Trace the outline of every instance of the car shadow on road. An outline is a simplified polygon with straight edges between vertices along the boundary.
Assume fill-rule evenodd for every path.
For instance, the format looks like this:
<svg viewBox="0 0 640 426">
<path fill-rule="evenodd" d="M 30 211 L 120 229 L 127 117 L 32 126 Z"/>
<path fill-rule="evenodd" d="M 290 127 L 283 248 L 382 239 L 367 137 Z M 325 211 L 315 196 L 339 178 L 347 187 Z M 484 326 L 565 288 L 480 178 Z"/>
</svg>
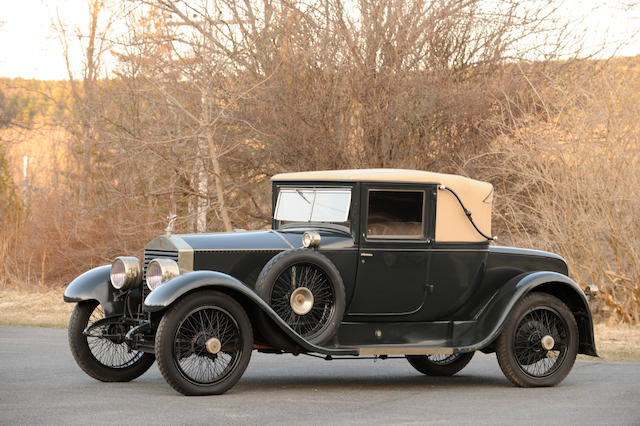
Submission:
<svg viewBox="0 0 640 426">
<path fill-rule="evenodd" d="M 435 377 L 421 376 L 409 377 L 405 376 L 399 377 L 388 376 L 364 377 L 350 377 L 346 378 L 334 377 L 325 377 L 301 375 L 282 377 L 271 376 L 267 377 L 254 376 L 242 378 L 236 387 L 238 391 L 249 392 L 259 392 L 297 389 L 302 391 L 307 390 L 324 390 L 329 391 L 348 388 L 356 390 L 385 390 L 392 391 L 400 389 L 450 389 L 468 387 L 475 387 L 479 389 L 493 388 L 497 387 L 502 388 L 513 386 L 506 379 L 497 377 L 485 377 L 460 374 L 452 377 Z"/>
</svg>

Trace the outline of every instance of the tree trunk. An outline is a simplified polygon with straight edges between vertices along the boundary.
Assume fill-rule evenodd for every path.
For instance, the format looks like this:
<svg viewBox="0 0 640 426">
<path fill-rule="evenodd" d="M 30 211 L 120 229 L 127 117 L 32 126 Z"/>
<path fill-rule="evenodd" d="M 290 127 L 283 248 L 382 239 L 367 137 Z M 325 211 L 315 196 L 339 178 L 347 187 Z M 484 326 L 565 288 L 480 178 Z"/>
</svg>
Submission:
<svg viewBox="0 0 640 426">
<path fill-rule="evenodd" d="M 225 231 L 230 232 L 233 230 L 231 221 L 228 214 L 224 199 L 224 190 L 223 181 L 217 150 L 213 141 L 213 136 L 211 132 L 207 132 L 207 140 L 214 173 L 214 179 L 215 183 L 216 195 L 218 202 L 218 210 L 220 213 L 224 225 Z"/>
</svg>

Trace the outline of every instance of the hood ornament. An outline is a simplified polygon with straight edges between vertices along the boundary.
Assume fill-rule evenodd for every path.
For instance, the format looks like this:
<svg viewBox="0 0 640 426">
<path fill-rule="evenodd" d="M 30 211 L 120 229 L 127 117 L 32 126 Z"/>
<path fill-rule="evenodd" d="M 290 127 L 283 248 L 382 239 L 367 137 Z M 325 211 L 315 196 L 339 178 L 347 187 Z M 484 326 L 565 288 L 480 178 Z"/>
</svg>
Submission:
<svg viewBox="0 0 640 426">
<path fill-rule="evenodd" d="M 169 221 L 167 226 L 165 229 L 166 235 L 167 237 L 171 236 L 172 233 L 174 229 L 174 225 L 176 220 L 177 220 L 178 216 L 177 214 L 172 214 L 166 217 Z"/>
</svg>

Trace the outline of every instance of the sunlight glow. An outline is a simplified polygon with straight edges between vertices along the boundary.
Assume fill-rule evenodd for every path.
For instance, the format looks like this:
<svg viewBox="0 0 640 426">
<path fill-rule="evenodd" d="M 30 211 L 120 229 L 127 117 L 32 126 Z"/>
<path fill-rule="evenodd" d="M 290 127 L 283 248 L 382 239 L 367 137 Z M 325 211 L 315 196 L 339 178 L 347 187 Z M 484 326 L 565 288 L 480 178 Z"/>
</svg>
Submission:
<svg viewBox="0 0 640 426">
<path fill-rule="evenodd" d="M 86 30 L 88 18 L 87 0 L 22 0 L 20 1 L 4 1 L 0 11 L 0 77 L 16 77 L 40 79 L 68 79 L 68 74 L 60 41 L 52 25 L 57 15 L 71 27 Z M 640 54 L 640 6 L 630 10 L 623 2 L 607 2 L 603 0 L 567 0 L 562 10 L 565 16 L 579 20 L 574 29 L 575 35 L 583 38 L 585 48 L 590 52 L 598 51 L 598 57 L 619 56 L 632 56 Z M 78 43 L 72 43 L 70 57 L 72 70 L 77 77 L 80 73 L 82 68 L 82 53 Z M 105 63 L 106 67 L 110 69 L 110 63 Z"/>
</svg>

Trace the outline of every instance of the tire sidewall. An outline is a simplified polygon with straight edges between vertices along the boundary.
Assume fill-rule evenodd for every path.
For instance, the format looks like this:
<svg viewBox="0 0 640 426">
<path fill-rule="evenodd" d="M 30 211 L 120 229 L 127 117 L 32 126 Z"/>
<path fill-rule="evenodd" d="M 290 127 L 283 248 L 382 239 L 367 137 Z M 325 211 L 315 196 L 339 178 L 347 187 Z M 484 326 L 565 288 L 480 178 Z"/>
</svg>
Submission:
<svg viewBox="0 0 640 426">
<path fill-rule="evenodd" d="M 418 371 L 426 375 L 433 376 L 451 376 L 457 373 L 467 366 L 473 357 L 475 352 L 469 352 L 467 353 L 462 353 L 452 361 L 446 364 L 440 364 L 430 361 L 428 356 L 424 355 L 410 356 L 406 356 L 408 363 Z"/>
<path fill-rule="evenodd" d="M 554 386 L 562 381 L 568 374 L 573 366 L 577 355 L 579 339 L 577 324 L 572 312 L 561 300 L 547 293 L 533 292 L 524 297 L 513 310 L 509 319 L 497 342 L 496 351 L 499 365 L 509 380 L 520 387 L 543 387 Z M 526 314 L 532 310 L 547 307 L 553 309 L 560 315 L 567 326 L 568 339 L 567 350 L 561 365 L 550 375 L 543 377 L 535 377 L 528 374 L 518 365 L 514 351 L 514 337 L 519 324 Z"/>
<path fill-rule="evenodd" d="M 346 304 L 346 298 L 344 285 L 341 275 L 333 262 L 320 252 L 306 248 L 304 249 L 295 249 L 283 252 L 273 257 L 262 270 L 256 282 L 255 291 L 265 301 L 270 304 L 270 297 L 276 280 L 284 270 L 296 264 L 310 264 L 318 267 L 326 274 L 333 289 L 335 304 L 331 317 L 321 331 L 305 339 L 314 344 L 321 345 L 327 342 L 334 336 L 342 321 Z M 265 326 L 260 330 L 268 340 L 278 341 L 278 331 L 271 326 Z M 263 321 L 263 323 L 271 325 L 271 321 Z"/>
<path fill-rule="evenodd" d="M 238 382 L 248 365 L 253 347 L 253 335 L 251 323 L 244 309 L 232 297 L 217 291 L 201 291 L 185 296 L 177 301 L 170 307 L 161 320 L 156 333 L 155 350 L 159 368 L 168 384 L 184 395 L 204 395 L 221 394 L 227 391 Z M 185 376 L 178 365 L 174 353 L 174 341 L 179 326 L 189 313 L 201 306 L 215 306 L 225 310 L 237 322 L 241 340 L 241 353 L 231 372 L 220 381 L 209 385 L 195 383 Z"/>
<path fill-rule="evenodd" d="M 69 324 L 68 331 L 68 336 L 70 349 L 75 360 L 82 370 L 90 376 L 98 380 L 106 382 L 124 382 L 132 380 L 138 377 L 148 370 L 155 360 L 154 354 L 149 353 L 145 353 L 132 365 L 122 368 L 115 368 L 104 365 L 94 356 L 89 347 L 87 339 L 83 332 L 87 326 L 92 313 L 99 304 L 96 300 L 78 302 L 72 313 Z"/>
</svg>

